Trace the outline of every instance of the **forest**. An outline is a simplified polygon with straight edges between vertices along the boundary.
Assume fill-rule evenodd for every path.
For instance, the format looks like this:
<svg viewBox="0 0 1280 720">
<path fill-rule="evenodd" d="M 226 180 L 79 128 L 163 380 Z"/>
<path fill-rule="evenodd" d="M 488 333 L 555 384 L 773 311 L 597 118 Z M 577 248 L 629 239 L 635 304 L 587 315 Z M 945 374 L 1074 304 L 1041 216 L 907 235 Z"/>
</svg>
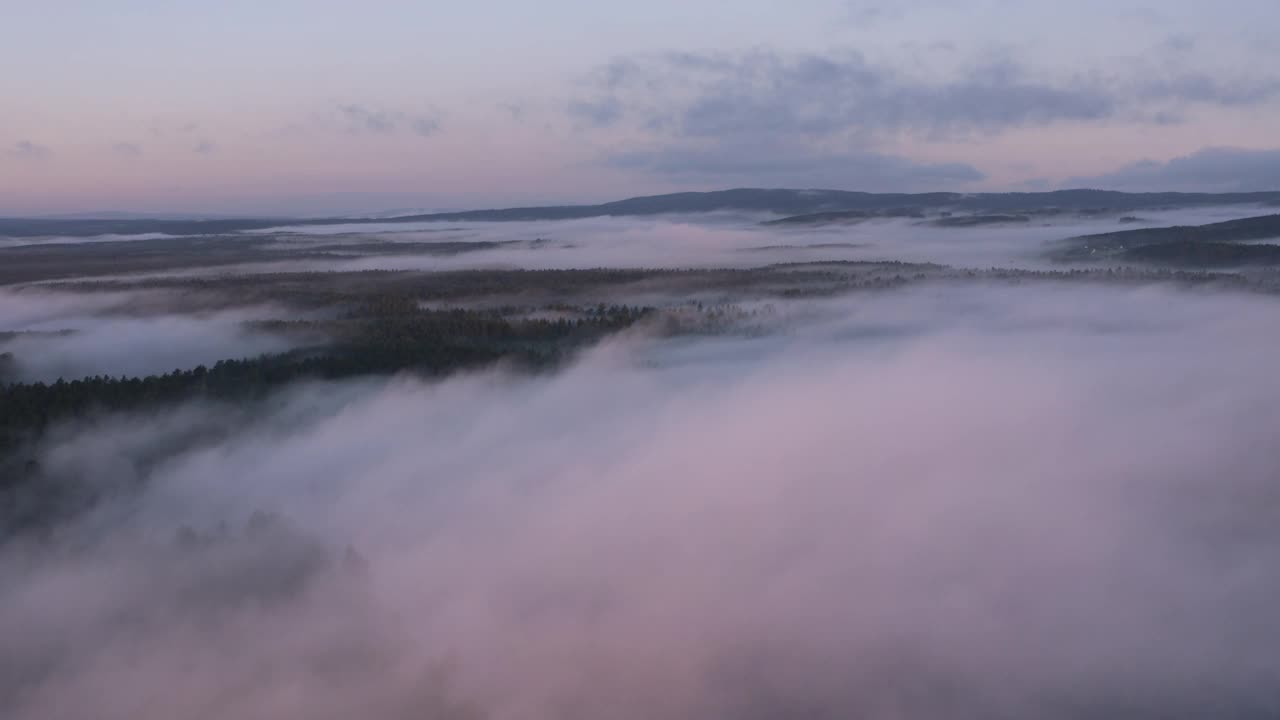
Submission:
<svg viewBox="0 0 1280 720">
<path fill-rule="evenodd" d="M 50 526 L 93 505 L 95 494 L 70 482 L 51 483 L 37 458 L 43 439 L 52 428 L 117 413 L 149 413 L 197 400 L 250 408 L 278 391 L 301 382 L 381 377 L 404 373 L 427 378 L 498 364 L 526 374 L 552 370 L 609 335 L 639 325 L 650 335 L 704 335 L 725 332 L 751 332 L 761 299 L 788 300 L 883 292 L 922 283 L 1072 283 L 1138 285 L 1160 283 L 1278 292 L 1255 278 L 1219 273 L 1126 269 L 1043 271 L 992 268 L 984 270 L 953 269 L 929 263 L 790 263 L 749 269 L 681 270 L 643 269 L 462 271 L 446 273 L 389 272 L 268 274 L 70 281 L 46 287 L 87 297 L 112 292 L 178 292 L 164 301 L 169 311 L 196 312 L 260 302 L 277 303 L 298 313 L 322 311 L 321 317 L 247 321 L 252 330 L 307 340 L 291 350 L 248 357 L 228 357 L 204 364 L 143 376 L 96 375 L 27 382 L 16 378 L 22 357 L 3 350 L 20 332 L 0 337 L 0 526 L 12 532 Z M 659 307 L 627 301 L 657 293 L 666 298 Z"/>
<path fill-rule="evenodd" d="M 509 319 L 497 311 L 423 309 L 413 297 L 384 295 L 364 303 L 340 319 L 320 324 L 334 340 L 328 344 L 258 357 L 221 360 L 207 367 L 179 368 L 165 374 L 136 377 L 96 376 L 51 382 L 11 382 L 0 384 L 0 529 L 21 530 L 61 517 L 58 509 L 68 504 L 66 487 L 54 495 L 52 504 L 30 498 L 51 497 L 38 489 L 42 479 L 40 466 L 31 454 L 51 425 L 101 414 L 144 411 L 194 401 L 251 404 L 290 384 L 311 380 L 327 380 L 409 373 L 424 377 L 439 377 L 454 371 L 502 362 L 513 368 L 531 372 L 553 367 L 581 347 L 653 316 L 653 308 L 604 305 L 582 308 L 576 317 L 551 319 Z M 303 321 L 270 324 L 276 329 L 298 330 Z"/>
<path fill-rule="evenodd" d="M 1106 609 L 1122 587 L 1124 611 L 1147 616 L 1146 582 L 1186 576 L 1119 553 L 1156 508 L 1193 506 L 1204 515 L 1167 531 L 1179 539 L 1156 558 L 1217 558 L 1196 543 L 1248 545 L 1267 502 L 1246 465 L 1225 494 L 1215 480 L 1220 458 L 1259 456 L 1271 406 L 1266 382 L 1280 273 L 1230 259 L 1262 247 L 1229 242 L 1225 261 L 1059 257 L 1091 233 L 1203 218 L 1219 211 L 1117 213 L 994 207 L 966 214 L 855 208 L 768 225 L 757 216 L 423 227 L 410 222 L 296 226 L 254 233 L 217 225 L 194 237 L 0 238 L 0 570 L 11 601 L 0 604 L 0 634 L 28 643 L 10 666 L 0 659 L 0 703 L 41 708 L 40 691 L 130 661 L 185 667 L 183 636 L 213 648 L 233 625 L 247 633 L 208 667 L 235 685 L 244 647 L 284 652 L 314 693 L 356 678 L 410 716 L 486 718 L 494 705 L 447 674 L 460 666 L 474 679 L 490 665 L 451 666 L 449 651 L 426 652 L 426 680 L 399 653 L 420 653 L 479 606 L 502 655 L 515 637 L 536 644 L 599 621 L 629 659 L 636 642 L 618 627 L 645 627 L 667 592 L 709 582 L 707 614 L 689 620 L 705 628 L 736 606 L 756 608 L 759 627 L 775 627 L 773 609 L 807 596 L 801 617 L 828 617 L 827 599 L 860 596 L 865 571 L 891 591 L 890 609 L 914 597 L 952 618 L 957 577 L 990 609 L 1008 606 L 1006 570 L 1043 587 L 1045 567 L 1068 576 L 1035 598 L 1049 618 L 1003 628 L 1008 637 L 1056 633 L 1054 603 L 1072 607 L 1079 589 L 1096 589 Z M 747 632 L 759 646 L 725 643 L 706 662 L 738 698 L 713 717 L 804 716 L 805 703 L 737 689 L 767 687 L 783 667 L 753 665 L 772 639 Z M 908 696 L 950 705 L 929 644 L 926 661 L 908 660 Z M 104 578 L 120 586 L 85 593 L 86 621 L 44 608 L 82 600 L 65 578 Z M 1202 477 L 1213 486 L 1134 487 L 1134 464 L 1186 484 Z M 1191 625 L 1251 615 L 1209 602 Z M 1215 253 L 1207 234 L 1185 249 L 1172 242 L 1133 248 Z M 288 625 L 317 646 L 297 648 L 270 633 Z M 899 672 L 895 652 L 857 682 Z M 1106 709 L 1129 707 L 1106 689 L 1093 694 Z M 1084 564 L 1101 527 L 1113 542 Z M 138 637 L 168 653 L 133 655 Z M 30 617 L 49 629 L 46 640 L 24 631 Z M 960 617 L 955 627 L 989 627 L 990 619 Z M 861 630 L 874 640 L 883 612 Z M 876 640 L 895 648 L 900 628 Z M 429 640 L 401 642 L 417 626 Z M 1089 519 L 1077 537 L 1071 517 Z M 920 528 L 941 539 L 919 544 Z"/>
</svg>

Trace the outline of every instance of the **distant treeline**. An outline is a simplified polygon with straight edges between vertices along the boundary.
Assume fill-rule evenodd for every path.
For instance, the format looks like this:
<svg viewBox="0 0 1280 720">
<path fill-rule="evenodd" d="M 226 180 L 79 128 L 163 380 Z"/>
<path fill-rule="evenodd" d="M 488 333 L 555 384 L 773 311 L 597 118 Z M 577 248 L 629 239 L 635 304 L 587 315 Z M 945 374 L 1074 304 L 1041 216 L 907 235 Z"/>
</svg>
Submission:
<svg viewBox="0 0 1280 720">
<path fill-rule="evenodd" d="M 508 320 L 495 312 L 460 310 L 435 311 L 420 309 L 411 298 L 387 298 L 361 308 L 370 318 L 353 337 L 328 346 L 244 359 L 226 359 L 215 364 L 144 377 L 90 377 L 78 379 L 0 385 L 0 453 L 10 451 L 56 421 L 94 411 L 130 410 L 156 403 L 198 397 L 229 399 L 252 397 L 299 379 L 333 379 L 411 371 L 432 375 L 507 359 L 533 368 L 557 361 L 567 349 L 630 325 L 653 312 L 649 309 L 614 305 L 589 308 L 578 318 Z"/>
<path fill-rule="evenodd" d="M 42 436 L 55 423 L 111 412 L 141 410 L 197 399 L 243 402 L 256 400 L 295 381 L 310 379 L 336 379 L 409 372 L 433 375 L 504 361 L 532 370 L 555 364 L 575 348 L 633 324 L 651 314 L 650 308 L 602 305 L 581 310 L 576 318 L 509 320 L 496 313 L 464 310 L 433 311 L 420 309 L 416 301 L 408 298 L 385 298 L 361 308 L 355 313 L 365 320 L 356 335 L 326 346 L 252 358 L 223 360 L 214 364 L 143 377 L 115 377 L 99 376 L 52 382 L 18 382 L 0 385 L 0 537 L 5 527 L 35 525 L 71 506 L 83 505 L 88 500 L 77 492 L 49 492 L 34 492 L 43 477 L 33 452 Z"/>
<path fill-rule="evenodd" d="M 1227 193 L 1131 193 L 1090 189 L 1074 189 L 1043 192 L 988 193 L 874 193 L 836 190 L 739 188 L 706 192 L 686 192 L 630 198 L 596 205 L 543 206 L 487 209 L 362 220 L 381 224 L 429 221 L 501 221 L 564 220 L 612 216 L 619 217 L 726 211 L 767 212 L 786 216 L 845 211 L 879 211 L 939 209 L 981 213 L 1001 213 L 1054 210 L 1104 212 L 1217 205 L 1278 203 L 1279 192 Z M 106 234 L 159 233 L 179 235 L 214 235 L 266 229 L 279 226 L 317 226 L 363 222 L 359 219 L 339 217 L 306 219 L 250 218 L 183 219 L 179 218 L 77 218 L 0 218 L 0 236 L 30 237 L 54 235 L 87 236 Z"/>
<path fill-rule="evenodd" d="M 1280 264 L 1280 246 L 1272 244 L 1249 244 L 1267 240 L 1280 240 L 1280 215 L 1268 215 L 1195 226 L 1177 226 L 1129 230 L 1082 236 L 1067 241 L 1053 254 L 1057 259 L 1069 261 L 1090 260 L 1109 260 L 1188 268 L 1219 268 L 1223 267 Z"/>
</svg>

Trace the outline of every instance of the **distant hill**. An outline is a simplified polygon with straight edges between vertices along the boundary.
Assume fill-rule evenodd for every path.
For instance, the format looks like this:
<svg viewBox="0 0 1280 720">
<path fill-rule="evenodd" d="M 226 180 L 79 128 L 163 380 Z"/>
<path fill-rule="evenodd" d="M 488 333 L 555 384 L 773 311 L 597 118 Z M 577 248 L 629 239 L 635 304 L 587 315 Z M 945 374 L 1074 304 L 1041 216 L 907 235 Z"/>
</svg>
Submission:
<svg viewBox="0 0 1280 720">
<path fill-rule="evenodd" d="M 1216 267 L 1234 265 L 1280 264 L 1280 247 L 1266 244 L 1242 244 L 1263 240 L 1280 239 L 1280 213 L 1196 226 L 1177 226 L 1135 229 L 1075 237 L 1064 241 L 1054 255 L 1061 260 L 1120 260 L 1190 267 Z"/>
<path fill-rule="evenodd" d="M 210 220 L 243 219 L 244 215 L 221 213 L 149 213 L 118 211 L 92 211 L 88 212 L 64 213 L 41 215 L 33 219 L 59 221 L 96 220 L 128 221 L 145 220 L 174 221 L 199 221 Z M 276 217 L 275 220 L 286 220 L 286 217 Z"/>
<path fill-rule="evenodd" d="M 1024 224 L 1030 222 L 1031 217 L 1027 215 L 993 214 L 980 214 L 978 215 L 965 215 L 942 217 L 931 222 L 935 225 L 942 227 L 974 227 L 1013 224 Z"/>
<path fill-rule="evenodd" d="M 856 220 L 856 213 L 918 215 L 925 211 L 955 211 L 973 214 L 1002 215 L 1061 212 L 1102 213 L 1213 205 L 1280 204 L 1280 192 L 1212 194 L 1202 193 L 1129 193 L 1086 189 L 1033 193 L 876 193 L 830 190 L 758 189 L 735 189 L 709 192 L 690 192 L 632 198 L 602 204 L 526 207 L 408 215 L 379 219 L 379 223 L 565 220 L 612 216 L 628 217 L 732 211 L 798 216 L 826 213 L 846 213 L 844 221 Z M 86 218 L 64 219 L 36 218 L 0 218 L 0 236 L 25 237 L 48 235 L 86 236 L 104 234 L 164 233 L 178 235 L 201 234 L 225 234 L 269 228 L 281 224 L 279 219 L 247 218 L 192 220 L 141 218 Z M 354 222 L 349 216 L 287 221 L 291 225 L 325 225 Z"/>
<path fill-rule="evenodd" d="M 1280 246 L 1269 244 L 1253 244 L 1183 241 L 1178 241 L 1134 247 L 1119 252 L 1115 259 L 1131 262 L 1192 269 L 1204 269 L 1251 266 L 1271 266 L 1280 265 Z"/>
<path fill-rule="evenodd" d="M 1195 226 L 1176 226 L 1134 229 L 1081 236 L 1070 239 L 1085 248 L 1105 251 L 1172 242 L 1239 242 L 1280 238 L 1280 213 Z"/>
<path fill-rule="evenodd" d="M 1280 202 L 1280 192 L 1210 194 L 1206 193 L 1129 193 L 1088 189 L 1030 193 L 991 193 L 967 194 L 942 192 L 917 194 L 877 193 L 830 190 L 755 189 L 733 189 L 724 191 L 682 193 L 634 198 L 596 205 L 553 206 L 480 210 L 401 217 L 397 221 L 490 221 L 575 219 L 608 216 L 628 216 L 725 211 L 750 211 L 790 216 L 798 216 L 819 213 L 850 213 L 849 220 L 859 211 L 880 214 L 892 211 L 908 214 L 912 211 L 953 209 L 967 212 L 996 214 L 1046 210 L 1110 212 L 1211 205 L 1259 204 Z"/>
<path fill-rule="evenodd" d="M 924 212 L 916 208 L 894 208 L 881 210 L 846 210 L 812 213 L 790 216 L 779 219 L 764 221 L 760 225 L 772 227 L 791 227 L 820 226 L 836 224 L 846 225 L 859 223 L 874 218 L 886 218 L 903 217 L 921 219 L 925 217 Z"/>
<path fill-rule="evenodd" d="M 260 229 L 297 222 L 273 219 L 238 218 L 234 219 L 178 220 L 144 218 L 134 219 L 112 218 L 0 218 L 0 237 L 24 238 L 50 236 L 86 237 L 102 235 L 136 235 L 156 233 L 174 235 L 227 235 L 249 230 Z"/>
</svg>

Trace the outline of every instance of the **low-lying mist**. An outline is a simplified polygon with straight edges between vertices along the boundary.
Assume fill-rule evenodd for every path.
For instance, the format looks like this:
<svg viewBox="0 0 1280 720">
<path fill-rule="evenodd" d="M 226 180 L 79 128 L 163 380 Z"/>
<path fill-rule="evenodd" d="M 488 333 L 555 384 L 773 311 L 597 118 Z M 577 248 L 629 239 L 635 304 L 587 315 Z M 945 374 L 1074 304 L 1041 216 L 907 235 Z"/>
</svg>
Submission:
<svg viewBox="0 0 1280 720">
<path fill-rule="evenodd" d="M 559 372 L 530 376 L 496 369 L 427 382 L 411 378 L 293 387 L 249 411 L 195 403 L 157 415 L 105 417 L 51 433 L 38 459 L 49 477 L 89 476 L 112 501 L 41 541 L 12 541 L 0 550 L 0 704 L 14 720 L 93 716 L 99 718 L 712 718 L 1273 717 L 1280 704 L 1280 532 L 1273 431 L 1280 421 L 1280 387 L 1274 381 L 1280 320 L 1273 299 L 1152 287 L 930 285 L 823 301 L 774 303 L 740 334 L 665 340 L 634 330 L 592 350 Z"/>
<path fill-rule="evenodd" d="M 300 339 L 253 329 L 252 321 L 297 317 L 299 313 L 266 306 L 193 308 L 191 300 L 153 292 L 114 292 L 92 293 L 56 292 L 32 288 L 21 291 L 0 291 L 0 351 L 10 358 L 0 370 L 0 380 L 39 381 L 70 380 L 94 375 L 141 376 L 214 363 L 219 360 L 286 351 L 300 344 Z"/>
<path fill-rule="evenodd" d="M 286 226 L 214 238 L 196 236 L 169 240 L 170 264 L 143 253 L 134 262 L 126 255 L 112 272 L 94 266 L 94 277 L 204 276 L 298 272 L 385 270 L 445 271 L 478 269 L 705 268 L 746 268 L 772 264 L 823 261 L 897 261 L 937 263 L 962 268 L 1061 268 L 1050 256 L 1057 242 L 1078 236 L 1132 228 L 1204 224 L 1256 215 L 1265 211 L 1248 205 L 1148 211 L 1135 217 L 1116 214 L 1032 214 L 1014 222 L 976 220 L 976 225 L 946 225 L 948 220 L 966 221 L 964 217 L 872 218 L 850 223 L 784 226 L 762 224 L 772 216 L 738 213 L 599 218 L 562 221 L 436 223 L 354 223 L 330 226 Z M 76 265 L 74 256 L 51 266 Z"/>
<path fill-rule="evenodd" d="M 904 218 L 869 219 L 857 223 L 788 228 L 761 225 L 764 216 L 723 213 L 692 216 L 662 216 L 650 218 L 602 218 L 566 221 L 468 223 L 454 226 L 431 223 L 335 226 L 331 228 L 276 228 L 301 233 L 290 238 L 293 243 L 351 244 L 354 252 L 371 238 L 398 243 L 464 242 L 510 243 L 477 251 L 452 255 L 417 254 L 375 255 L 329 261 L 301 261 L 300 269 L 366 270 L 371 269 L 445 270 L 500 267 L 532 269 L 616 267 L 684 268 L 689 267 L 749 267 L 772 263 L 836 260 L 933 262 L 960 267 L 1049 267 L 1046 244 L 1072 237 L 1140 226 L 1202 224 L 1257 215 L 1258 207 L 1238 206 L 1142 212 L 1138 225 L 1118 223 L 1119 215 L 1083 216 L 1034 216 L 1027 222 L 959 227 L 939 226 L 930 221 Z M 285 266 L 273 262 L 259 269 L 276 273 Z"/>
</svg>

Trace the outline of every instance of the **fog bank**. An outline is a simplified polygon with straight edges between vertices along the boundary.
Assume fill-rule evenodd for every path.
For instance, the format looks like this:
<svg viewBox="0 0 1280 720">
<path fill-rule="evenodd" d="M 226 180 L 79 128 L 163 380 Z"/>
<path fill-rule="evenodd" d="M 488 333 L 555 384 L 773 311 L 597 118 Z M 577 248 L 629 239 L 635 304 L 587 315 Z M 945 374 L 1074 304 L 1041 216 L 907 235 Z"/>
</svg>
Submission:
<svg viewBox="0 0 1280 720">
<path fill-rule="evenodd" d="M 462 717 L 523 718 L 960 717 L 1270 717 L 1280 699 L 1280 628 L 1272 620 L 1280 592 L 1280 490 L 1274 484 L 1273 429 L 1280 420 L 1280 389 L 1270 380 L 1280 356 L 1280 318 L 1271 299 L 1147 288 L 952 285 L 812 303 L 782 303 L 746 336 L 661 341 L 636 332 L 599 347 L 559 374 L 530 378 L 488 370 L 429 384 L 414 379 L 301 387 L 280 395 L 253 416 L 207 406 L 64 429 L 46 448 L 40 463 L 53 476 L 87 473 L 104 485 L 142 477 L 148 489 L 64 529 L 51 549 L 12 544 L 0 551 L 0 700 L 17 720 L 72 716 L 90 706 L 99 718 Z M 174 438 L 198 427 L 204 439 L 185 446 Z"/>
<path fill-rule="evenodd" d="M 303 340 L 252 329 L 251 321 L 295 317 L 298 313 L 267 306 L 190 311 L 195 301 L 155 292 L 82 293 L 56 292 L 30 288 L 23 291 L 0 291 L 0 334 L 0 351 L 13 357 L 4 369 L 10 377 L 0 374 L 0 380 L 39 381 L 70 380 L 93 375 L 144 376 L 213 363 L 223 359 L 254 356 L 285 351 L 299 345 Z"/>
</svg>

